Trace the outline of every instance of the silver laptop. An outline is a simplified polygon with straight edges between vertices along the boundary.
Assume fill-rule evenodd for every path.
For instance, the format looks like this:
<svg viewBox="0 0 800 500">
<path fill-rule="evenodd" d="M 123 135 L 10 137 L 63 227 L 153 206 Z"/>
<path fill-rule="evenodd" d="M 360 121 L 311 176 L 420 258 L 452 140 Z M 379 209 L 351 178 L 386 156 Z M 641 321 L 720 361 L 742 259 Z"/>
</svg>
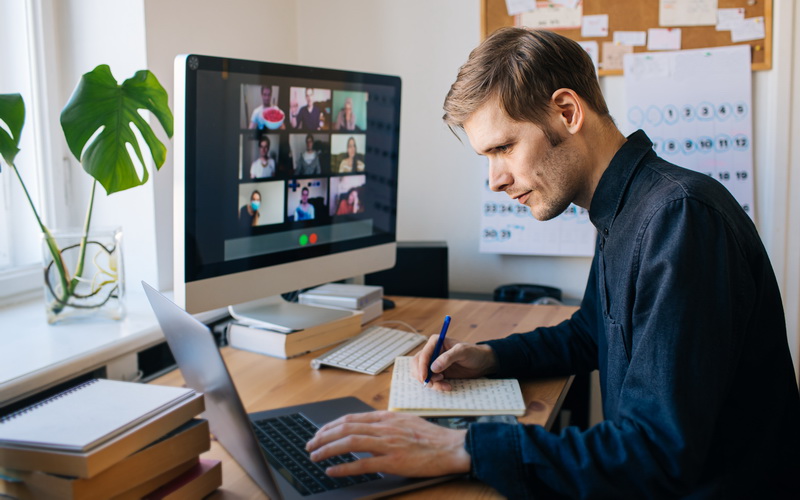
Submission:
<svg viewBox="0 0 800 500">
<path fill-rule="evenodd" d="M 348 413 L 372 411 L 372 407 L 354 397 L 334 399 L 278 409 L 247 414 L 212 335 L 207 327 L 146 283 L 141 282 L 170 348 L 188 386 L 205 394 L 206 411 L 203 416 L 209 421 L 210 429 L 220 443 L 271 499 L 304 499 L 374 498 L 417 488 L 444 481 L 453 477 L 413 479 L 387 474 L 375 474 L 349 477 L 345 479 L 333 479 L 308 468 L 307 456 L 297 456 L 292 444 L 302 449 L 309 434 L 326 423 Z M 369 454 L 353 454 L 335 458 L 331 463 L 341 460 L 354 460 Z"/>
</svg>

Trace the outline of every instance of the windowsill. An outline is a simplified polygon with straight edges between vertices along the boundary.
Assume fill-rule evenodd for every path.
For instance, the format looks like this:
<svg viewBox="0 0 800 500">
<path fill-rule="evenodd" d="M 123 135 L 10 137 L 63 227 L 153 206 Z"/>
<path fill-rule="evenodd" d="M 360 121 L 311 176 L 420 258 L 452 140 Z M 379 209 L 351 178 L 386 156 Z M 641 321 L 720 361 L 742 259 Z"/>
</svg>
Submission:
<svg viewBox="0 0 800 500">
<path fill-rule="evenodd" d="M 125 299 L 127 313 L 124 320 L 90 319 L 50 326 L 46 321 L 42 298 L 0 308 L 0 403 L 4 405 L 85 373 L 105 367 L 109 378 L 134 379 L 137 370 L 136 353 L 164 341 L 163 336 L 143 291 L 128 293 Z"/>
</svg>

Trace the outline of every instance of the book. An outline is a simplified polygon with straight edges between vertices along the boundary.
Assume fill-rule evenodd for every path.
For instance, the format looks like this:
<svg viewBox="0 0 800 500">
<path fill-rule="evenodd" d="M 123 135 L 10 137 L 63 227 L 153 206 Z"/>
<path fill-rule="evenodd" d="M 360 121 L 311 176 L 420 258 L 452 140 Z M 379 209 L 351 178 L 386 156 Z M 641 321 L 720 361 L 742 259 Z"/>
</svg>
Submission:
<svg viewBox="0 0 800 500">
<path fill-rule="evenodd" d="M 221 460 L 201 459 L 195 466 L 156 490 L 144 496 L 144 500 L 193 500 L 205 497 L 222 485 Z"/>
<path fill-rule="evenodd" d="M 379 286 L 333 283 L 329 283 L 312 289 L 299 294 L 298 299 L 299 303 L 303 304 L 318 305 L 326 305 L 349 308 L 350 309 L 362 309 L 378 300 L 382 299 L 383 295 L 383 287 Z"/>
<path fill-rule="evenodd" d="M 57 498 L 67 500 L 99 500 L 121 494 L 139 485 L 160 476 L 163 472 L 197 457 L 202 453 L 210 449 L 210 436 L 208 422 L 203 419 L 194 419 L 184 424 L 151 444 L 118 462 L 100 473 L 89 479 L 49 474 L 39 471 L 0 470 L 0 492 L 22 499 L 33 498 Z"/>
<path fill-rule="evenodd" d="M 349 311 L 348 316 L 297 331 L 286 333 L 237 322 L 232 322 L 227 329 L 227 339 L 230 346 L 236 348 L 286 359 L 330 346 L 343 341 L 360 333 L 362 312 L 358 311 Z"/>
<path fill-rule="evenodd" d="M 190 389 L 102 379 L 93 379 L 44 400 L 0 418 L 0 446 L 21 446 L 51 450 L 84 452 L 109 440 L 154 415 L 190 397 L 194 391 Z"/>
<path fill-rule="evenodd" d="M 362 320 L 362 325 L 380 316 L 383 312 L 383 302 L 382 298 L 364 306 L 360 309 L 363 313 Z"/>
<path fill-rule="evenodd" d="M 198 456 L 187 461 L 172 468 L 167 470 L 158 476 L 135 487 L 119 495 L 110 498 L 112 500 L 140 500 L 146 495 L 169 483 L 195 467 L 196 467 L 200 460 Z"/>
<path fill-rule="evenodd" d="M 469 416 L 505 414 L 519 416 L 524 415 L 526 408 L 518 381 L 514 379 L 453 379 L 448 381 L 452 386 L 452 391 L 446 392 L 424 387 L 422 383 L 411 376 L 411 357 L 403 356 L 396 358 L 390 387 L 389 410 L 414 414 L 421 416 Z"/>
<path fill-rule="evenodd" d="M 192 391 L 189 397 L 139 423 L 111 439 L 85 452 L 69 451 L 38 446 L 0 444 L 0 467 L 30 471 L 39 471 L 76 477 L 87 478 L 94 476 L 142 448 L 201 413 L 205 410 L 203 395 Z M 84 420 L 73 425 L 91 425 L 91 422 Z M 108 407 L 104 411 L 115 411 L 114 407 Z M 146 387 L 160 387 L 141 384 Z"/>
</svg>

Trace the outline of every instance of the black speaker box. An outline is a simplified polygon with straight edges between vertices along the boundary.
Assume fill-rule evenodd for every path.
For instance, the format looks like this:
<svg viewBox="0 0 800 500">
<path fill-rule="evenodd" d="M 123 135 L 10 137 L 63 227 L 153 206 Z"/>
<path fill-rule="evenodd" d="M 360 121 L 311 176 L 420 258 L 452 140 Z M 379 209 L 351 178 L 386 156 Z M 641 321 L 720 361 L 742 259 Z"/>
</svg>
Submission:
<svg viewBox="0 0 800 500">
<path fill-rule="evenodd" d="M 397 243 L 397 256 L 395 268 L 365 275 L 365 284 L 383 286 L 385 295 L 394 295 L 441 298 L 448 298 L 449 294 L 448 269 L 448 251 L 446 242 L 433 241 L 429 242 L 410 241 Z"/>
</svg>

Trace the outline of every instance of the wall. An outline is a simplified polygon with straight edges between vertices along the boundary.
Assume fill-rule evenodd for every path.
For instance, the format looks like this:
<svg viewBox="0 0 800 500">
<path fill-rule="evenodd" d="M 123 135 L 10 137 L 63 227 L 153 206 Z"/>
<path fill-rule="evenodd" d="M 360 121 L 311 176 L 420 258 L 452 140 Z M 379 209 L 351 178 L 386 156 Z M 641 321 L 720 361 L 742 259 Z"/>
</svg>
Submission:
<svg viewBox="0 0 800 500">
<path fill-rule="evenodd" d="M 449 244 L 451 291 L 487 293 L 501 283 L 534 282 L 561 287 L 568 297 L 581 297 L 589 265 L 589 258 L 503 256 L 478 253 L 480 187 L 486 167 L 483 161 L 441 123 L 441 104 L 460 66 L 479 40 L 479 0 L 448 0 L 336 0 L 234 0 L 221 4 L 212 0 L 115 0 L 107 4 L 98 0 L 68 0 L 65 4 L 98 13 L 96 18 L 73 17 L 70 47 L 100 54 L 84 61 L 68 78 L 92 68 L 89 63 L 124 51 L 121 39 L 130 38 L 130 64 L 112 68 L 120 79 L 142 66 L 141 47 L 146 46 L 147 65 L 172 94 L 172 60 L 176 54 L 188 52 L 395 74 L 403 78 L 398 239 L 405 240 L 445 240 Z M 757 222 L 784 292 L 791 343 L 796 357 L 800 300 L 800 248 L 796 228 L 800 222 L 797 195 L 800 179 L 796 146 L 800 141 L 798 104 L 792 101 L 792 78 L 800 65 L 794 28 L 798 23 L 796 6 L 789 0 L 775 0 L 774 70 L 754 73 L 754 141 Z M 138 188 L 146 202 L 142 214 L 134 214 L 146 238 L 158 238 L 143 251 L 159 260 L 157 282 L 162 289 L 171 286 L 171 157 L 166 167 L 155 175 L 149 191 Z M 601 82 L 613 116 L 624 116 L 624 86 L 622 77 L 605 77 Z M 125 23 L 97 23 L 109 9 L 123 9 L 108 18 L 125 19 Z M 99 25 L 101 30 L 92 43 L 81 40 Z"/>
</svg>

